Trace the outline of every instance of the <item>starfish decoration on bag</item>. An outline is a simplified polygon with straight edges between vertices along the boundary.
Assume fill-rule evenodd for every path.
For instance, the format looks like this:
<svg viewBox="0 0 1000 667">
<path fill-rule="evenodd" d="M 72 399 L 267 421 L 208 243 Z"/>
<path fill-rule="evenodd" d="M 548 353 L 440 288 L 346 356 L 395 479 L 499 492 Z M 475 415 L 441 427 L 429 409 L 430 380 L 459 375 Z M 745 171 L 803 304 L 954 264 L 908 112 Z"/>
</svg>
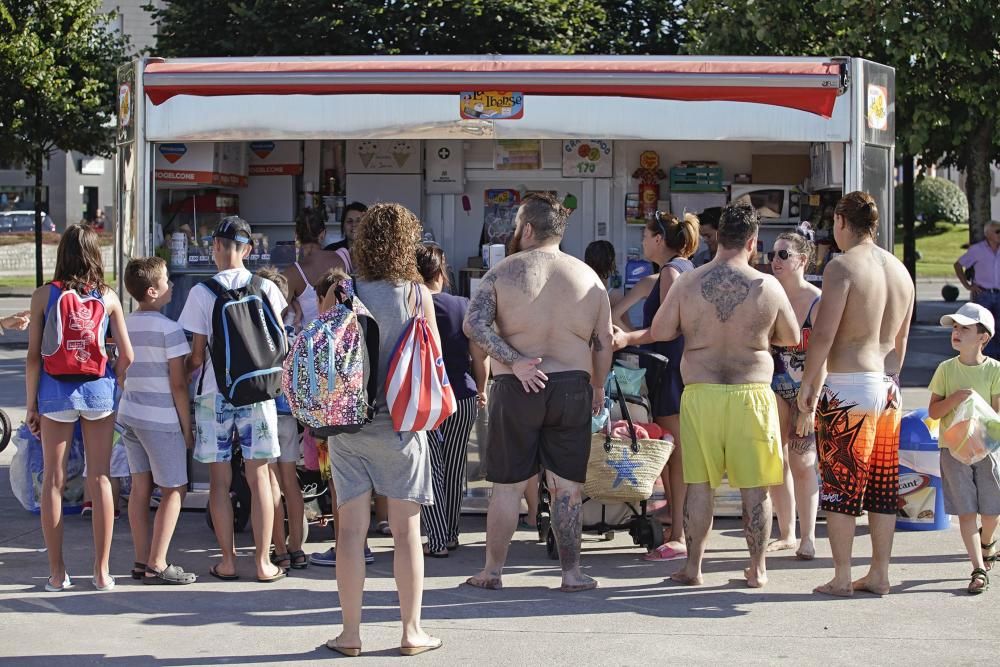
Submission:
<svg viewBox="0 0 1000 667">
<path fill-rule="evenodd" d="M 638 486 L 639 482 L 634 472 L 643 464 L 638 460 L 631 457 L 629 448 L 625 447 L 622 451 L 621 457 L 615 461 L 610 456 L 607 460 L 608 465 L 616 470 L 616 477 L 611 488 L 618 488 L 620 484 L 627 481 L 633 486 Z"/>
</svg>

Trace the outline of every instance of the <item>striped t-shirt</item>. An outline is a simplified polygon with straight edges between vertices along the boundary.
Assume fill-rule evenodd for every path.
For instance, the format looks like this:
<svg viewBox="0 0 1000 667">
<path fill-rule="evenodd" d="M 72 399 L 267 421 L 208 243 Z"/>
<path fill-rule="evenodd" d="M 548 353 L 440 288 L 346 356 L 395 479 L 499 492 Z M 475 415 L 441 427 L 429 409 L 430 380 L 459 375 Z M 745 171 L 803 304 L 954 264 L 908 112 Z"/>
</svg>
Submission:
<svg viewBox="0 0 1000 667">
<path fill-rule="evenodd" d="M 117 419 L 120 423 L 147 430 L 176 432 L 180 427 L 170 387 L 168 360 L 187 355 L 190 351 L 190 346 L 180 325 L 157 311 L 135 311 L 126 318 L 126 325 L 134 354 L 134 362 L 128 367 L 123 396 L 120 403 Z"/>
</svg>

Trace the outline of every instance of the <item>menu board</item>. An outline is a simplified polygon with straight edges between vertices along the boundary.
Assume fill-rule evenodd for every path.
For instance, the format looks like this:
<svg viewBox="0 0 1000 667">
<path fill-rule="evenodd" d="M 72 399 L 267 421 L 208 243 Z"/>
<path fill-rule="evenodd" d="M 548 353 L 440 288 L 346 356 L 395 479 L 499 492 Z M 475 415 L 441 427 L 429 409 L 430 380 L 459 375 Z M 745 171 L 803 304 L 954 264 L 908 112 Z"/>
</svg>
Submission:
<svg viewBox="0 0 1000 667">
<path fill-rule="evenodd" d="M 494 169 L 499 170 L 537 170 L 542 168 L 542 147 L 541 140 L 533 139 L 514 139 L 510 140 L 494 140 Z"/>
</svg>

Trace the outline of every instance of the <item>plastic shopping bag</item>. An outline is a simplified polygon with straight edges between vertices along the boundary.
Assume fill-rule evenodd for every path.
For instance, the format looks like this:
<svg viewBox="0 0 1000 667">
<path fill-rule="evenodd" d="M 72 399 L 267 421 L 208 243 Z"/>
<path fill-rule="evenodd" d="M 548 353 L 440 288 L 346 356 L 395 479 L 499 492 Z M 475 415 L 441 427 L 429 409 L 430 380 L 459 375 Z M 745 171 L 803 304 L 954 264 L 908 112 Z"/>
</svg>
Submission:
<svg viewBox="0 0 1000 667">
<path fill-rule="evenodd" d="M 44 472 L 41 441 L 31 434 L 27 426 L 22 424 L 13 437 L 12 442 L 17 448 L 10 466 L 10 482 L 14 495 L 25 509 L 35 513 L 40 511 L 40 496 Z M 66 469 L 66 484 L 63 491 L 63 508 L 66 513 L 78 512 L 82 502 L 84 481 L 83 477 L 84 457 L 82 435 L 77 425 L 69 450 Z"/>
<path fill-rule="evenodd" d="M 975 464 L 1000 449 L 1000 416 L 978 393 L 973 392 L 970 397 L 961 403 L 955 410 L 951 426 L 940 435 L 940 443 L 949 449 L 952 456 L 957 460 L 967 465 Z"/>
</svg>

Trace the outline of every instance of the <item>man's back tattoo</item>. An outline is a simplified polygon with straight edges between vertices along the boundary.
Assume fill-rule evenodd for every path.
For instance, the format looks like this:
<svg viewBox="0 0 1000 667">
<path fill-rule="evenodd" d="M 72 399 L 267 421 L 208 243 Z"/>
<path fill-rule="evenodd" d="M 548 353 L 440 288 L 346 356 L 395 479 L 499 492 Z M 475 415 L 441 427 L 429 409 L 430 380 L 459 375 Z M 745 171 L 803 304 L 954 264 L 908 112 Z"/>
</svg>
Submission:
<svg viewBox="0 0 1000 667">
<path fill-rule="evenodd" d="M 720 321 L 725 322 L 730 318 L 736 307 L 743 303 L 749 294 L 751 283 L 746 276 L 726 265 L 721 265 L 710 271 L 703 279 L 701 285 L 701 293 L 704 298 L 715 306 L 717 316 Z"/>
</svg>

